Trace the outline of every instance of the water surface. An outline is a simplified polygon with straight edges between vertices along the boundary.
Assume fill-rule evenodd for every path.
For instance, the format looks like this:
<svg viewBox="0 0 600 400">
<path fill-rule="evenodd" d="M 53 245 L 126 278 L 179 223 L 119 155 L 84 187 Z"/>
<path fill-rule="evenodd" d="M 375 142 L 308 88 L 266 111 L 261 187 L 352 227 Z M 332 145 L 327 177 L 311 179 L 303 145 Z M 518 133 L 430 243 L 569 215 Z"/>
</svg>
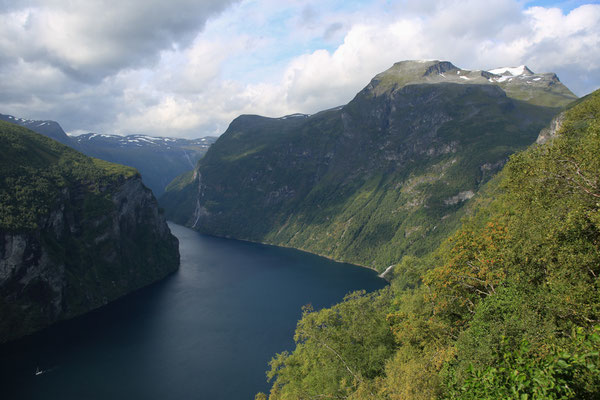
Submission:
<svg viewBox="0 0 600 400">
<path fill-rule="evenodd" d="M 0 399 L 225 399 L 253 399 L 255 392 L 268 390 L 265 373 L 270 359 L 275 353 L 293 349 L 293 333 L 303 305 L 310 303 L 316 308 L 326 307 L 340 301 L 347 292 L 362 289 L 373 292 L 386 284 L 372 271 L 294 250 L 206 236 L 174 224 L 169 225 L 180 241 L 181 267 L 177 273 L 160 282 L 77 319 L 61 323 L 28 338 L 0 347 Z M 39 375 L 34 374 L 38 368 L 44 372 Z"/>
</svg>

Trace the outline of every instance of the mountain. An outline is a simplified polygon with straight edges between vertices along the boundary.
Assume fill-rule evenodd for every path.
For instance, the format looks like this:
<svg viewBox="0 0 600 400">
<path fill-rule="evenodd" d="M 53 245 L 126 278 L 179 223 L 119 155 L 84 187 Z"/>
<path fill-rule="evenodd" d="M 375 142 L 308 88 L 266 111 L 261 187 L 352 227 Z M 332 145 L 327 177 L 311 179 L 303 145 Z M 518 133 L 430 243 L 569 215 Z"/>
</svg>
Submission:
<svg viewBox="0 0 600 400">
<path fill-rule="evenodd" d="M 155 137 L 143 135 L 131 135 L 125 136 L 89 133 L 83 135 L 72 137 L 77 149 L 90 156 L 136 168 L 141 174 L 145 184 L 150 188 L 157 197 L 163 193 L 165 188 L 175 177 L 194 168 L 198 160 L 202 157 L 217 138 L 210 136 L 198 139 L 189 139 L 162 137 Z"/>
<path fill-rule="evenodd" d="M 452 234 L 432 253 L 423 258 L 405 257 L 394 267 L 390 287 L 375 293 L 353 292 L 339 304 L 318 311 L 306 306 L 294 334 L 295 351 L 278 353 L 271 361 L 268 376 L 272 383 L 270 395 L 260 393 L 254 398 L 266 400 L 321 398 L 345 398 L 358 400 L 495 399 L 600 399 L 600 89 L 573 103 L 545 129 L 542 142 L 512 156 L 506 165 L 479 193 L 470 206 L 470 214 Z"/>
<path fill-rule="evenodd" d="M 161 196 L 169 182 L 179 175 L 194 168 L 198 160 L 202 157 L 217 138 L 209 136 L 198 139 L 189 139 L 162 137 L 155 137 L 143 135 L 131 135 L 125 136 L 91 133 L 78 136 L 68 136 L 57 122 L 46 120 L 42 121 L 21 119 L 10 115 L 0 114 L 0 120 L 11 122 L 58 141 L 89 156 L 136 168 L 141 174 L 145 185 L 151 189 L 156 196 Z"/>
<path fill-rule="evenodd" d="M 0 120 L 19 125 L 55 140 L 70 147 L 75 147 L 75 144 L 72 139 L 68 136 L 57 122 L 48 120 L 29 120 L 8 115 L 0 114 Z"/>
<path fill-rule="evenodd" d="M 54 322 L 76 316 L 103 305 L 130 292 L 164 277 L 177 269 L 179 264 L 178 241 L 171 233 L 151 191 L 144 186 L 137 170 L 86 156 L 53 140 L 11 123 L 0 121 L 0 343 L 38 330 Z"/>
<path fill-rule="evenodd" d="M 496 85 L 503 89 L 509 97 L 540 106 L 557 107 L 565 106 L 577 98 L 567 87 L 563 85 L 554 73 L 547 73 L 535 74 L 527 67 L 523 65 L 518 67 L 502 67 L 487 71 L 478 70 L 474 71 L 465 70 L 458 68 L 449 62 L 427 61 L 405 61 L 394 64 L 391 68 L 375 77 L 371 83 L 377 85 L 376 93 L 381 93 L 393 87 L 401 87 L 409 84 L 422 83 L 447 83 L 452 82 L 460 84 L 491 84 Z"/>
<path fill-rule="evenodd" d="M 516 75 L 492 72 L 463 70 L 446 61 L 404 61 L 377 75 L 348 105 L 310 115 L 295 115 L 278 118 L 244 115 L 236 118 L 199 163 L 196 170 L 178 178 L 160 199 L 168 218 L 209 234 L 293 247 L 341 260 L 381 269 L 398 262 L 406 254 L 421 255 L 431 251 L 451 232 L 456 229 L 469 201 L 504 164 L 510 155 L 534 142 L 539 132 L 562 107 L 576 98 L 551 74 Z"/>
</svg>

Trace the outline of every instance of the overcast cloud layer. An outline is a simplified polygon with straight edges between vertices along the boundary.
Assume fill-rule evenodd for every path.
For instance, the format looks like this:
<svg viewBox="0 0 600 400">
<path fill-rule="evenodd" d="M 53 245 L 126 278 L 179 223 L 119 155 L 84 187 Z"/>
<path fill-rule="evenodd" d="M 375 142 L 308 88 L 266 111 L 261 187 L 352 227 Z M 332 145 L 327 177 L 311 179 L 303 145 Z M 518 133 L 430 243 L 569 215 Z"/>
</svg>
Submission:
<svg viewBox="0 0 600 400">
<path fill-rule="evenodd" d="M 527 64 L 534 72 L 556 72 L 564 83 L 580 97 L 600 87 L 600 5 L 578 1 L 454 0 L 354 1 L 332 0 L 282 1 L 272 0 L 169 0 L 125 0 L 118 2 L 106 0 L 51 0 L 0 1 L 0 112 L 27 118 L 57 120 L 68 132 L 141 133 L 171 136 L 196 137 L 221 134 L 232 119 L 244 112 L 276 117 L 297 112 L 310 113 L 347 103 L 375 74 L 388 68 L 395 62 L 407 59 L 442 59 L 468 70 Z"/>
</svg>

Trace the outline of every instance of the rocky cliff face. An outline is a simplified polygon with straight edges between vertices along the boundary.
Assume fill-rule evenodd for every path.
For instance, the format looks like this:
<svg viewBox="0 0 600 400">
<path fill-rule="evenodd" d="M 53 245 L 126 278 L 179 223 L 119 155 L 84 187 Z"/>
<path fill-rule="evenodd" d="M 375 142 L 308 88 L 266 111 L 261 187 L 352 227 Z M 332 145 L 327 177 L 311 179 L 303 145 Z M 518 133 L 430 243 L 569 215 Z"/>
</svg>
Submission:
<svg viewBox="0 0 600 400">
<path fill-rule="evenodd" d="M 541 144 L 545 143 L 555 137 L 556 137 L 562 126 L 565 118 L 565 113 L 563 112 L 556 116 L 551 122 L 548 127 L 541 130 L 535 143 Z"/>
<path fill-rule="evenodd" d="M 29 165 L 1 165 L 0 196 L 2 203 L 2 224 L 0 228 L 0 342 L 18 338 L 60 320 L 79 315 L 162 278 L 176 270 L 179 264 L 178 241 L 171 233 L 151 191 L 144 186 L 139 175 L 132 170 L 121 170 L 112 164 L 95 161 L 57 144 L 45 147 L 51 141 L 33 137 L 34 133 L 18 131 L 0 138 L 14 141 L 2 144 L 11 158 L 11 144 L 16 143 L 30 153 L 31 163 L 36 164 L 35 150 L 55 155 L 57 149 L 63 152 L 42 171 Z M 19 199 L 20 194 L 41 187 L 45 187 L 44 194 Z M 75 175 L 70 175 L 71 167 L 56 168 L 61 162 L 80 169 Z M 21 136 L 34 140 L 33 144 L 19 140 Z M 35 177 L 42 177 L 34 184 L 27 183 Z M 24 209 L 16 209 L 16 204 L 26 204 Z"/>
</svg>

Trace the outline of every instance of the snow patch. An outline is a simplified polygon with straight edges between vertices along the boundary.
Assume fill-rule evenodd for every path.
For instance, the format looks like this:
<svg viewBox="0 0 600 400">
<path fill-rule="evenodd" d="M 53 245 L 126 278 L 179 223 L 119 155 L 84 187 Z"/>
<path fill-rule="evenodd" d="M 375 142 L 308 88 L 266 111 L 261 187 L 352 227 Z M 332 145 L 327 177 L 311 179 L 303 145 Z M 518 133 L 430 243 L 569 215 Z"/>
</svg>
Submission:
<svg viewBox="0 0 600 400">
<path fill-rule="evenodd" d="M 159 137 L 155 137 L 143 135 L 141 136 L 137 136 L 145 140 L 154 142 L 155 141 L 162 141 L 163 139 Z"/>
<path fill-rule="evenodd" d="M 310 115 L 300 113 L 297 113 L 288 115 L 278 118 L 278 119 L 283 120 L 294 118 L 306 118 Z"/>
<path fill-rule="evenodd" d="M 465 76 L 460 76 L 461 79 L 469 80 L 471 79 Z"/>
<path fill-rule="evenodd" d="M 490 70 L 488 72 L 498 75 L 508 75 L 512 76 L 527 75 L 531 73 L 531 71 L 524 65 L 520 65 L 522 66 L 514 67 L 503 67 Z"/>
</svg>

